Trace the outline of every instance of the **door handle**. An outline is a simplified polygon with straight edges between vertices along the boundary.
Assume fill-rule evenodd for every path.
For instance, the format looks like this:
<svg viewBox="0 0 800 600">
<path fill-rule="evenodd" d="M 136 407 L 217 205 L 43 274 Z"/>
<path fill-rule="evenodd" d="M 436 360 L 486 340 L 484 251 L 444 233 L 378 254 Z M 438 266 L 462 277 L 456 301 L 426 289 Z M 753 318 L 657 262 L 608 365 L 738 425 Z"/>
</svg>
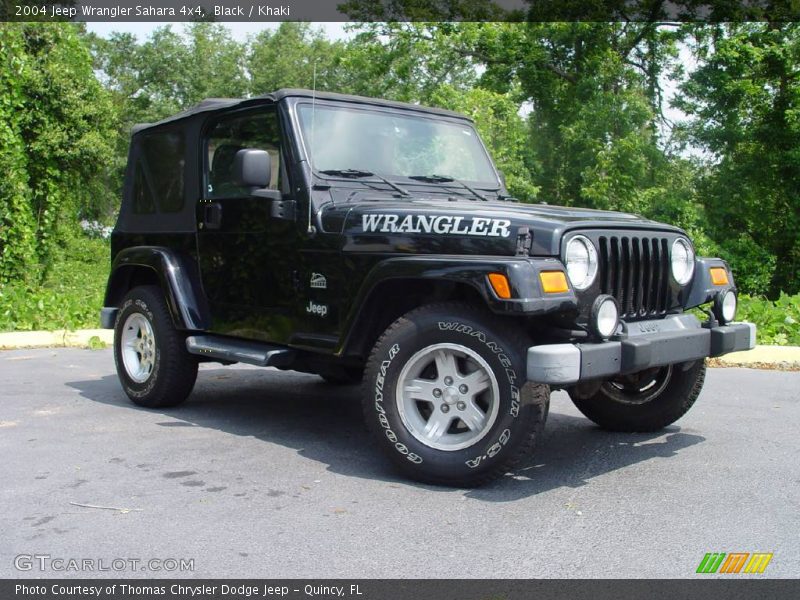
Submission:
<svg viewBox="0 0 800 600">
<path fill-rule="evenodd" d="M 206 229 L 220 229 L 222 218 L 222 205 L 218 202 L 214 202 L 204 206 L 203 222 Z"/>
</svg>

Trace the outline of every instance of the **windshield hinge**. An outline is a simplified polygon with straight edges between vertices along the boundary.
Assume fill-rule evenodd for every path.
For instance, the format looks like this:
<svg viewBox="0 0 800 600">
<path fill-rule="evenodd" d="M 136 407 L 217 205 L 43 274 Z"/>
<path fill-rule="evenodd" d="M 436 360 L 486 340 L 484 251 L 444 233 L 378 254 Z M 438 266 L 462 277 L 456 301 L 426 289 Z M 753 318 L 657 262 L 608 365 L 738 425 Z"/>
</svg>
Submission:
<svg viewBox="0 0 800 600">
<path fill-rule="evenodd" d="M 520 227 L 517 234 L 516 251 L 516 256 L 528 256 L 531 250 L 533 238 L 529 228 L 527 227 Z"/>
</svg>

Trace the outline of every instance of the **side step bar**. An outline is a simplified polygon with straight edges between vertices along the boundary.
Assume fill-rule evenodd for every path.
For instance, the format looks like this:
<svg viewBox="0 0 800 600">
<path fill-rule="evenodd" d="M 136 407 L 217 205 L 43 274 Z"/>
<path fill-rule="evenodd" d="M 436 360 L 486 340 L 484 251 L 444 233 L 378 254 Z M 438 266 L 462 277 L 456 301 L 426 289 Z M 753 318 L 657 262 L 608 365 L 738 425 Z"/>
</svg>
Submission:
<svg viewBox="0 0 800 600">
<path fill-rule="evenodd" d="M 220 360 L 226 362 L 240 362 L 264 367 L 269 366 L 287 366 L 294 357 L 294 350 L 279 346 L 260 342 L 229 339 L 221 336 L 208 335 L 187 336 L 186 343 L 187 351 L 192 354 L 207 358 Z"/>
</svg>

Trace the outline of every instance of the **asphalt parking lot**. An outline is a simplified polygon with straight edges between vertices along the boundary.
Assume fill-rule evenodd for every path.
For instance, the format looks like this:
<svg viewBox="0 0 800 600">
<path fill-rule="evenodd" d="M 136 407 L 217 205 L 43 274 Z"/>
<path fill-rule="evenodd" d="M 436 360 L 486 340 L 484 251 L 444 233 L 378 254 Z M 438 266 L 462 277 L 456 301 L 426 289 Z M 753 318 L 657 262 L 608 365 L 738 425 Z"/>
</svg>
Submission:
<svg viewBox="0 0 800 600">
<path fill-rule="evenodd" d="M 610 434 L 580 416 L 564 393 L 554 394 L 547 430 L 536 454 L 500 482 L 477 490 L 458 490 L 413 484 L 396 476 L 373 448 L 361 423 L 357 388 L 335 388 L 312 376 L 245 367 L 203 366 L 192 399 L 181 408 L 151 411 L 130 404 L 117 383 L 111 350 L 45 349 L 0 352 L 0 577 L 120 576 L 131 577 L 430 577 L 692 577 L 705 552 L 774 552 L 764 577 L 797 577 L 800 554 L 800 372 L 711 369 L 697 405 L 675 425 L 658 434 Z M 66 572 L 17 569 L 15 556 L 46 555 L 54 559 L 94 559 L 109 566 L 114 559 L 194 559 L 194 571 L 159 572 L 126 566 L 120 572 Z"/>
</svg>

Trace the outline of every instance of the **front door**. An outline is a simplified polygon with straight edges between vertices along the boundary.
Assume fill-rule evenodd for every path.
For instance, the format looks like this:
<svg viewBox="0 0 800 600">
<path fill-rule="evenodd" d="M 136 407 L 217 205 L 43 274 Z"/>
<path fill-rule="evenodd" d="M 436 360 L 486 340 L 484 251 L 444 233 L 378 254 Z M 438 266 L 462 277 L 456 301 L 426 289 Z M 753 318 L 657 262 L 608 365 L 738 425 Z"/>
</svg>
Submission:
<svg viewBox="0 0 800 600">
<path fill-rule="evenodd" d="M 262 149 L 271 155 L 272 169 L 269 188 L 289 190 L 281 163 L 284 157 L 281 132 L 276 107 L 261 107 L 220 116 L 208 126 L 204 142 L 204 196 L 198 204 L 198 248 L 203 286 L 211 308 L 213 332 L 276 342 L 285 341 L 286 324 L 294 309 L 293 256 L 298 245 L 296 222 L 270 218 L 270 201 L 250 195 L 247 189 L 237 186 L 233 176 L 234 159 L 238 151 L 244 149 Z"/>
</svg>

